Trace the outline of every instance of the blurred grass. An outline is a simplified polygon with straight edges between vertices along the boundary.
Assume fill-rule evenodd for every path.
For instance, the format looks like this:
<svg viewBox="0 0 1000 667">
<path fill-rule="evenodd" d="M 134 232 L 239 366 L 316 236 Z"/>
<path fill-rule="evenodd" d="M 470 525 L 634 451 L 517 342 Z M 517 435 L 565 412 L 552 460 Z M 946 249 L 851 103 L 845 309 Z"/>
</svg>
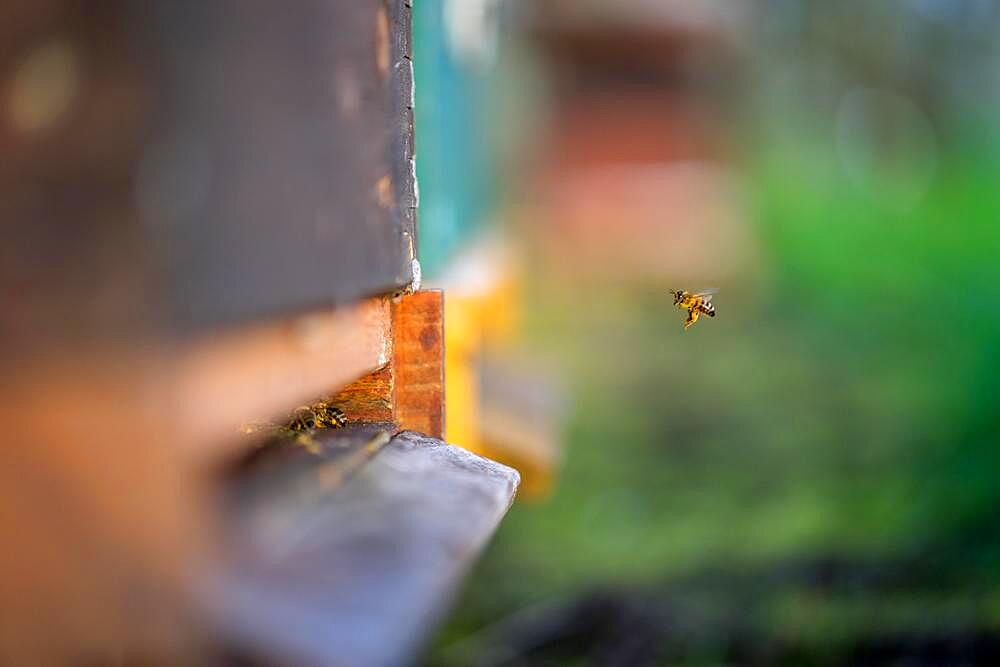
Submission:
<svg viewBox="0 0 1000 667">
<path fill-rule="evenodd" d="M 767 145 L 744 170 L 761 266 L 738 285 L 720 285 L 717 318 L 684 334 L 661 285 L 610 284 L 566 300 L 540 276 L 529 299 L 528 340 L 562 364 L 576 398 L 567 438 L 568 460 L 555 495 L 545 505 L 516 504 L 471 581 L 431 660 L 447 663 L 447 646 L 519 608 L 601 587 L 667 586 L 701 571 L 750 573 L 810 555 L 909 563 L 915 556 L 927 566 L 878 605 L 881 594 L 819 595 L 796 589 L 765 590 L 746 610 L 766 630 L 828 647 L 877 628 L 943 627 L 962 619 L 977 627 L 1000 628 L 1000 529 L 1000 449 L 996 398 L 1000 393 L 1000 186 L 992 145 L 986 139 L 940 155 L 937 177 L 918 206 L 896 201 L 890 174 L 878 175 L 862 189 L 841 175 L 831 149 L 819 141 Z M 716 605 L 735 605 L 750 585 L 746 580 L 716 590 Z"/>
</svg>

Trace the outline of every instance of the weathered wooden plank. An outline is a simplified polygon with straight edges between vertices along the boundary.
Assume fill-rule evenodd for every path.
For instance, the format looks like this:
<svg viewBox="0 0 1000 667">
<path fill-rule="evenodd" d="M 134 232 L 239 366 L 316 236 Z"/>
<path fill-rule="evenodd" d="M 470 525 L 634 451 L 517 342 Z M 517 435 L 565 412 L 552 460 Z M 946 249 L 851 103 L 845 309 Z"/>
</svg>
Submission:
<svg viewBox="0 0 1000 667">
<path fill-rule="evenodd" d="M 444 353 L 444 296 L 441 290 L 424 290 L 402 298 L 394 306 L 394 332 L 393 363 L 395 370 L 395 390 L 396 420 L 403 428 L 443 438 L 445 424 Z"/>
<path fill-rule="evenodd" d="M 293 10 L 266 0 L 183 0 L 155 5 L 151 25 L 159 65 L 152 70 L 164 104 L 145 175 L 154 194 L 204 163 L 203 195 L 180 212 L 160 195 L 149 209 L 153 229 L 166 246 L 174 317 L 195 322 L 235 319 L 322 305 L 390 291 L 409 281 L 413 254 L 396 215 L 380 206 L 375 193 L 378 180 L 407 161 L 407 156 L 393 145 L 397 119 L 405 107 L 379 73 L 381 23 L 379 3 L 303 0 Z"/>
<path fill-rule="evenodd" d="M 0 229 L 3 288 L 18 295 L 0 316 L 6 338 L 23 332 L 26 343 L 37 343 L 37 331 L 61 339 L 138 337 L 153 332 L 182 332 L 309 311 L 394 291 L 410 283 L 415 252 L 412 168 L 412 83 L 409 79 L 409 9 L 396 1 L 300 0 L 293 9 L 267 0 L 179 0 L 162 3 L 116 0 L 85 9 L 68 0 L 48 0 L 37 10 L 32 3 L 5 3 L 0 9 L 0 64 L 6 101 L 0 121 L 0 199 L 5 224 Z M 389 176 L 388 201 L 380 200 L 378 183 Z"/>
<path fill-rule="evenodd" d="M 226 489 L 224 513 L 233 521 L 229 533 L 230 544 L 242 551 L 246 549 L 268 552 L 272 549 L 287 549 L 295 540 L 301 514 L 321 502 L 342 485 L 387 443 L 397 430 L 394 424 L 368 423 L 350 425 L 341 429 L 320 429 L 306 435 L 265 437 L 250 454 L 239 462 L 234 469 L 234 480 Z"/>
<path fill-rule="evenodd" d="M 390 27 L 390 38 L 392 42 L 392 54 L 391 58 L 394 62 L 412 58 L 412 10 L 410 4 L 404 0 L 384 0 L 387 4 Z"/>
<path fill-rule="evenodd" d="M 391 46 L 389 73 L 389 90 L 393 128 L 390 141 L 391 165 L 391 177 L 394 188 L 394 213 L 396 221 L 416 249 L 417 243 L 416 209 L 420 203 L 415 164 L 416 155 L 413 108 L 414 104 L 414 91 L 412 53 L 412 7 L 403 0 L 383 0 L 386 4 Z"/>
<path fill-rule="evenodd" d="M 281 552 L 252 546 L 271 544 L 268 531 L 255 522 L 240 528 L 243 534 L 207 600 L 222 636 L 244 653 L 298 665 L 337 665 L 341 667 L 394 667 L 414 663 L 431 626 L 437 621 L 456 585 L 511 504 L 519 479 L 516 471 L 435 439 L 408 432 L 398 435 L 326 501 L 303 509 L 296 520 L 295 540 L 282 540 Z"/>
</svg>

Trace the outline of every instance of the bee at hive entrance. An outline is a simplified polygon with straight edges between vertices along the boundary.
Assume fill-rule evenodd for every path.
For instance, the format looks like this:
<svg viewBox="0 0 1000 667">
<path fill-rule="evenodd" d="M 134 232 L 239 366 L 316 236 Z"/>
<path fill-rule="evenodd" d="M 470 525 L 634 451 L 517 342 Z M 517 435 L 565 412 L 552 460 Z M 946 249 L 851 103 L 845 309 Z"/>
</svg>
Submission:
<svg viewBox="0 0 1000 667">
<path fill-rule="evenodd" d="M 319 452 L 319 445 L 310 435 L 315 429 L 342 428 L 348 423 L 348 418 L 340 409 L 324 401 L 320 401 L 311 405 L 301 406 L 292 412 L 285 424 L 261 423 L 253 423 L 242 426 L 241 432 L 248 435 L 263 434 L 268 436 L 270 442 L 293 441 L 315 454 Z"/>
</svg>

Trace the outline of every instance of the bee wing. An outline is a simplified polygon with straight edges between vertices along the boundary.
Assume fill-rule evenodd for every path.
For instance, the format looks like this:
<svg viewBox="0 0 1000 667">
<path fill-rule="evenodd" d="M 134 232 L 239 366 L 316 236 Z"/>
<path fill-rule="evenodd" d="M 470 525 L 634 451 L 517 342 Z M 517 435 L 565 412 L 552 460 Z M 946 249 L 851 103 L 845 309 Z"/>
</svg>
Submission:
<svg viewBox="0 0 1000 667">
<path fill-rule="evenodd" d="M 718 288 L 710 288 L 702 290 L 693 293 L 693 296 L 701 297 L 706 301 L 710 301 L 714 294 L 718 292 Z"/>
</svg>

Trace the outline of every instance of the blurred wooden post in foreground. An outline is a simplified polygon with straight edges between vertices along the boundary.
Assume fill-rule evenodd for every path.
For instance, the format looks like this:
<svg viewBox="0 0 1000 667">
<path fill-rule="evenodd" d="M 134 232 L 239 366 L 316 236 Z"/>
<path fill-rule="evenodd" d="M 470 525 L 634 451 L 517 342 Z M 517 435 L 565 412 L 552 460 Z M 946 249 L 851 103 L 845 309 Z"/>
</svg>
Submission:
<svg viewBox="0 0 1000 667">
<path fill-rule="evenodd" d="M 262 554 L 238 536 L 268 534 L 278 516 L 287 533 L 267 548 L 290 553 L 315 530 L 310 511 L 342 502 L 355 509 L 323 529 L 381 542 L 400 557 L 360 560 L 355 571 L 340 570 L 342 581 L 404 580 L 410 566 L 440 568 L 409 587 L 408 618 L 386 616 L 369 619 L 408 628 L 398 646 L 415 646 L 439 606 L 501 517 L 517 483 L 516 473 L 483 461 L 437 455 L 443 443 L 421 439 L 420 472 L 401 495 L 422 518 L 421 531 L 400 533 L 388 513 L 404 501 L 351 504 L 357 494 L 378 492 L 348 481 L 386 453 L 416 447 L 401 427 L 440 436 L 443 428 L 443 294 L 419 292 L 409 1 L 302 0 L 290 7 L 263 0 L 180 0 L 163 3 L 118 0 L 85 6 L 66 0 L 44 0 L 0 5 L 0 294 L 1 445 L 0 473 L 0 664 L 192 663 L 220 651 L 287 662 L 296 656 L 369 655 L 357 641 L 337 644 L 323 623 L 299 627 L 295 641 L 246 629 L 264 617 L 280 628 L 283 612 L 322 588 L 331 617 L 364 589 L 340 589 L 323 578 L 363 546 L 346 538 L 332 552 L 309 552 L 324 565 L 292 582 L 268 568 L 268 550 L 247 579 L 240 554 Z M 345 410 L 356 426 L 323 434 L 317 455 L 279 448 L 259 451 L 246 466 L 229 466 L 252 448 L 236 431 L 247 420 L 282 420 L 298 405 L 331 396 L 354 382 Z M 263 498 L 259 514 L 227 505 L 220 526 L 217 498 Z M 467 485 L 488 495 L 490 503 L 455 507 Z M 410 556 L 443 549 L 458 556 L 429 563 Z M 389 480 L 385 461 L 365 478 Z M 449 525 L 451 510 L 463 512 L 461 524 Z M 257 597 L 229 605 L 248 589 Z M 371 595 L 400 594 L 370 587 Z"/>
</svg>

